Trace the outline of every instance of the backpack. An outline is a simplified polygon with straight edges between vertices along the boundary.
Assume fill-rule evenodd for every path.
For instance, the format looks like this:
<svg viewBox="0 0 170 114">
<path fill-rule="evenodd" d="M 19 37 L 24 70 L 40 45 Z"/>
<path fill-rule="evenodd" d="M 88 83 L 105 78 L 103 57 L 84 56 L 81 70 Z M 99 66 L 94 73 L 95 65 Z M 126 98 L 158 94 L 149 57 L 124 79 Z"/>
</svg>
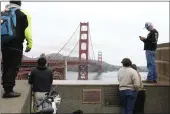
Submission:
<svg viewBox="0 0 170 114">
<path fill-rule="evenodd" d="M 7 11 L 5 11 L 1 12 L 1 44 L 7 43 L 13 39 L 16 38 L 16 16 L 15 11 L 20 8 L 11 8 Z"/>
</svg>

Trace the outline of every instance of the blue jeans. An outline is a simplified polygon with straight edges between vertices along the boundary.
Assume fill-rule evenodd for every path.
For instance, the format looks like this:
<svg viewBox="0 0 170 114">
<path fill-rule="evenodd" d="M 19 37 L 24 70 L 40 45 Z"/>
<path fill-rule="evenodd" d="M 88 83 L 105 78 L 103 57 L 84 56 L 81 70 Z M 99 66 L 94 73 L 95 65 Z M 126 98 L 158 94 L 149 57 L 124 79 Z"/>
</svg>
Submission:
<svg viewBox="0 0 170 114">
<path fill-rule="evenodd" d="M 120 93 L 120 98 L 121 110 L 121 114 L 133 114 L 133 111 L 135 103 L 137 96 L 137 91 L 133 90 L 121 90 Z"/>
<path fill-rule="evenodd" d="M 146 53 L 147 67 L 148 71 L 147 80 L 154 81 L 152 80 L 157 80 L 156 64 L 155 63 L 155 51 L 146 50 L 145 55 Z"/>
</svg>

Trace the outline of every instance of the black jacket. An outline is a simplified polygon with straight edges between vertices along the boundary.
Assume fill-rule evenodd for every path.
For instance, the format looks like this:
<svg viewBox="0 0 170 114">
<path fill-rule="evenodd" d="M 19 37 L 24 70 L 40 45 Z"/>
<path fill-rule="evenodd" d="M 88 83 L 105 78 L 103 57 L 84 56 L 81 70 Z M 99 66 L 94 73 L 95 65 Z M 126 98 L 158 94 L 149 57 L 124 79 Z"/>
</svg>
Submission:
<svg viewBox="0 0 170 114">
<path fill-rule="evenodd" d="M 143 41 L 144 43 L 144 50 L 148 50 L 155 51 L 157 49 L 157 45 L 158 37 L 159 35 L 157 30 L 155 29 L 153 30 L 148 34 L 147 38 Z"/>
<path fill-rule="evenodd" d="M 52 70 L 47 67 L 41 67 L 39 66 L 35 68 L 31 71 L 31 73 L 29 77 L 29 84 L 32 84 L 33 86 L 33 92 L 49 92 L 51 90 L 51 86 L 53 81 L 53 74 Z"/>
<path fill-rule="evenodd" d="M 18 49 L 22 51 L 23 49 L 23 44 L 25 37 L 25 32 L 24 34 L 26 27 L 27 29 L 28 24 L 27 15 L 26 15 L 20 10 L 16 10 L 16 36 L 17 34 L 16 39 L 12 40 L 6 44 L 2 45 L 2 48 L 9 47 L 16 49 Z"/>
</svg>

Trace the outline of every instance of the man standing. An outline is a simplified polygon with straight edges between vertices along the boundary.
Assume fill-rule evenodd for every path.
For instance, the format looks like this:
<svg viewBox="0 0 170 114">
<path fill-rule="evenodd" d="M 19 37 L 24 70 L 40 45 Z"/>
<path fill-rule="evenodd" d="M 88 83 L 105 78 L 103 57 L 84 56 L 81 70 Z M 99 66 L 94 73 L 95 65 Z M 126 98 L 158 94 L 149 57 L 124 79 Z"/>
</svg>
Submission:
<svg viewBox="0 0 170 114">
<path fill-rule="evenodd" d="M 35 100 L 34 107 L 35 105 L 35 110 L 36 112 L 40 112 L 43 108 L 52 107 L 51 104 L 45 102 L 42 106 L 36 107 L 38 104 L 39 106 L 42 101 L 43 101 L 46 96 L 44 95 L 49 92 L 50 92 L 52 83 L 53 81 L 53 73 L 51 69 L 46 66 L 47 60 L 45 58 L 41 57 L 42 58 L 39 58 L 37 62 L 38 64 L 38 66 L 36 68 L 32 69 L 32 70 L 29 77 L 29 84 L 32 84 L 34 95 Z"/>
<path fill-rule="evenodd" d="M 153 27 L 152 23 L 147 22 L 145 25 L 145 27 L 149 32 L 150 33 L 146 36 L 148 37 L 146 38 L 139 36 L 141 41 L 145 42 L 144 43 L 144 48 L 146 56 L 147 66 L 148 71 L 147 80 L 146 80 L 142 82 L 157 83 L 157 74 L 156 69 L 155 58 L 155 54 L 157 47 L 158 35 L 159 35 L 157 30 Z"/>
<path fill-rule="evenodd" d="M 2 83 L 4 90 L 3 98 L 7 98 L 18 97 L 22 94 L 20 93 L 14 92 L 13 89 L 15 85 L 15 79 L 19 70 L 20 65 L 21 63 L 23 52 L 23 43 L 26 38 L 27 44 L 27 46 L 25 52 L 29 52 L 31 50 L 32 46 L 32 39 L 31 22 L 31 18 L 29 14 L 24 11 L 20 9 L 21 5 L 21 1 L 10 1 L 10 4 L 7 5 L 5 11 L 9 11 L 11 9 L 16 8 L 18 9 L 14 12 L 16 16 L 15 21 L 16 19 L 15 33 L 16 33 L 15 38 L 6 43 L 1 43 L 2 59 L 3 63 L 2 68 L 3 66 Z M 2 38 L 2 33 L 1 36 Z"/>
</svg>

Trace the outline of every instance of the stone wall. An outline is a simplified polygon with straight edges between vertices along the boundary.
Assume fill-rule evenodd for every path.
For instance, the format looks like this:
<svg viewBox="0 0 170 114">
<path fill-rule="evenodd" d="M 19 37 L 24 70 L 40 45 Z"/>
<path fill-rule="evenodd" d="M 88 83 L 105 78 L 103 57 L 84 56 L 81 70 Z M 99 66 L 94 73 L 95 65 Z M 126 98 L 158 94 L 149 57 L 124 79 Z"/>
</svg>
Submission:
<svg viewBox="0 0 170 114">
<path fill-rule="evenodd" d="M 61 96 L 61 102 L 59 107 L 58 108 L 58 112 L 62 114 L 67 113 L 71 113 L 76 110 L 81 110 L 85 113 L 99 113 L 116 114 L 120 114 L 120 107 L 118 89 L 118 85 L 58 85 L 56 89 L 60 94 Z M 169 86 L 161 85 L 145 85 L 146 89 L 146 95 L 145 110 L 145 114 L 169 114 Z M 93 89 L 100 90 L 101 88 L 101 102 L 99 103 L 94 103 L 86 104 L 88 103 L 83 103 L 83 90 L 86 89 Z"/>
<path fill-rule="evenodd" d="M 159 44 L 157 49 L 156 56 L 156 61 L 158 76 L 158 80 L 162 81 L 166 81 L 169 80 L 170 72 L 170 43 L 162 43 L 164 44 Z"/>
</svg>

